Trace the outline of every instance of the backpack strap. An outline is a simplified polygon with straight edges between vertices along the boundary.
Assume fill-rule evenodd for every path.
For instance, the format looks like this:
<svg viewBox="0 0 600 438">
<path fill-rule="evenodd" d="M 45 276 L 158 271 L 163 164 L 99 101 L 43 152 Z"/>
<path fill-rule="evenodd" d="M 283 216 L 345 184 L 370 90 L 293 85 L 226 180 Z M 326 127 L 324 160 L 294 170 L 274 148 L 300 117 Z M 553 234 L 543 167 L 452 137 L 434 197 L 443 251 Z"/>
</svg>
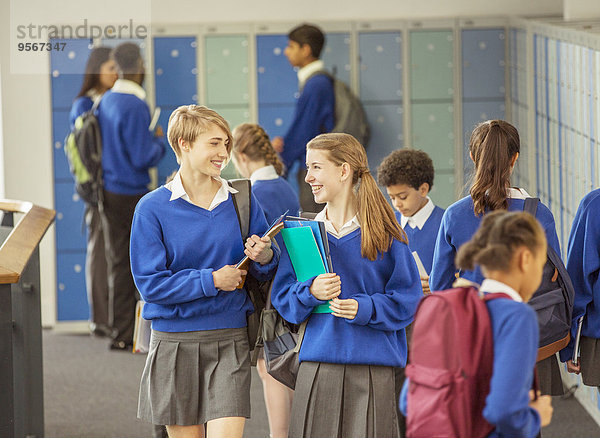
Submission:
<svg viewBox="0 0 600 438">
<path fill-rule="evenodd" d="M 326 70 L 319 70 L 314 72 L 304 81 L 303 85 L 299 88 L 299 92 L 301 93 L 305 85 L 309 80 L 315 76 L 319 75 L 323 75 L 329 78 L 332 82 L 332 84 L 335 80 L 335 76 L 331 73 Z"/>
<path fill-rule="evenodd" d="M 537 208 L 540 201 L 540 199 L 538 198 L 533 198 L 529 197 L 531 198 L 526 198 L 524 203 L 523 210 L 525 212 L 529 213 L 533 216 L 536 217 Z"/>
<path fill-rule="evenodd" d="M 232 196 L 234 206 L 240 227 L 241 235 L 244 245 L 249 234 L 250 219 L 251 201 L 251 182 L 247 179 L 234 179 L 228 181 L 229 185 L 238 191 L 238 193 L 233 193 Z"/>
</svg>

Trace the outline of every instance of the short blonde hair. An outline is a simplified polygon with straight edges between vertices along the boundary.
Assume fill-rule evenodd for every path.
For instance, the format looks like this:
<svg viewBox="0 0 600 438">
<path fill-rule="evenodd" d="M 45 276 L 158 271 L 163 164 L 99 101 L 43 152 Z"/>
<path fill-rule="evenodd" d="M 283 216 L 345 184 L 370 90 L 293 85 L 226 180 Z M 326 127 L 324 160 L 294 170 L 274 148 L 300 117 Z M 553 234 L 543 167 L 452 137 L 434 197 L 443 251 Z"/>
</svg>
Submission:
<svg viewBox="0 0 600 438">
<path fill-rule="evenodd" d="M 212 124 L 218 127 L 227 135 L 226 145 L 228 156 L 230 158 L 233 141 L 232 134 L 227 121 L 215 111 L 204 106 L 194 105 L 186 105 L 178 107 L 170 116 L 168 124 L 167 137 L 170 145 L 176 155 L 179 164 L 181 157 L 181 151 L 179 145 L 179 139 L 192 143 L 202 134 L 206 132 Z"/>
</svg>

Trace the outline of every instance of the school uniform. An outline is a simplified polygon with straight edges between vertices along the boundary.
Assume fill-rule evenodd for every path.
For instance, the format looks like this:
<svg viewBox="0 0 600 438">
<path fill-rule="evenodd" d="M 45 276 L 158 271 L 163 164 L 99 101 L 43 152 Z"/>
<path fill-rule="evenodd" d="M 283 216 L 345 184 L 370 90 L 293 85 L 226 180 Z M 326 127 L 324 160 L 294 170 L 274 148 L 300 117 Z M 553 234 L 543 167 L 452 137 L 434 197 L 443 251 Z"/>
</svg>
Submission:
<svg viewBox="0 0 600 438">
<path fill-rule="evenodd" d="M 111 324 L 116 330 L 116 337 L 110 348 L 125 350 L 130 346 L 133 340 L 134 318 L 137 293 L 131 273 L 129 258 L 129 245 L 132 219 L 136 205 L 143 195 L 147 193 L 150 181 L 149 168 L 156 166 L 166 152 L 163 141 L 153 136 L 149 129 L 150 121 L 150 114 L 148 106 L 144 100 L 146 95 L 142 87 L 131 80 L 118 79 L 112 89 L 106 92 L 98 107 L 98 121 L 100 126 L 103 146 L 102 163 L 104 191 L 103 213 L 102 217 L 109 264 L 109 286 L 112 306 L 111 311 Z"/>
<path fill-rule="evenodd" d="M 86 289 L 90 311 L 90 318 L 92 332 L 98 335 L 105 336 L 110 334 L 108 311 L 109 303 L 108 270 L 106 258 L 105 245 L 101 217 L 97 206 L 86 203 L 84 217 L 87 228 L 86 261 L 85 272 Z M 81 96 L 74 101 L 69 115 L 70 129 L 74 129 L 75 121 L 78 117 L 92 108 L 94 101 L 102 97 L 91 89 L 86 95 Z"/>
<path fill-rule="evenodd" d="M 436 239 L 444 211 L 444 209 L 434 205 L 431 199 L 427 197 L 428 201 L 427 204 L 411 217 L 407 217 L 396 211 L 397 219 L 407 235 L 409 248 L 413 251 L 417 252 L 427 272 L 431 272 L 434 251 Z"/>
<path fill-rule="evenodd" d="M 577 333 L 577 320 L 585 314 L 582 327 L 580 347 L 580 364 L 583 383 L 589 386 L 600 386 L 600 307 L 596 304 L 600 302 L 600 189 L 596 189 L 586 195 L 580 203 L 573 224 L 569 238 L 566 267 L 574 287 L 575 293 L 570 343 L 560 353 L 561 362 L 566 362 L 573 357 L 574 344 Z"/>
<path fill-rule="evenodd" d="M 273 288 L 272 303 L 285 319 L 296 324 L 308 319 L 303 341 L 299 353 L 300 366 L 291 415 L 290 438 L 307 437 L 320 437 L 369 438 L 378 436 L 399 437 L 397 406 L 400 383 L 396 384 L 397 369 L 406 365 L 407 350 L 405 328 L 412 320 L 422 294 L 418 272 L 413 258 L 407 245 L 394 239 L 388 251 L 374 261 L 361 257 L 361 229 L 356 216 L 337 231 L 328 220 L 324 209 L 315 219 L 325 222 L 334 272 L 340 276 L 342 288 L 340 299 L 354 298 L 358 303 L 357 316 L 351 320 L 335 317 L 330 314 L 312 313 L 313 309 L 324 302 L 314 297 L 309 290 L 314 278 L 301 282 L 297 282 L 287 251 L 284 246 Z"/>
<path fill-rule="evenodd" d="M 277 174 L 274 166 L 269 165 L 254 171 L 250 177 L 253 193 L 260 204 L 264 212 L 268 223 L 271 224 L 274 220 L 287 211 L 290 216 L 298 216 L 300 207 L 297 195 L 288 182 Z"/>
<path fill-rule="evenodd" d="M 490 391 L 486 398 L 482 416 L 495 428 L 487 437 L 533 438 L 538 435 L 541 425 L 539 414 L 529 406 L 529 392 L 532 388 L 539 336 L 536 314 L 531 307 L 524 304 L 520 295 L 506 284 L 486 278 L 481 285 L 480 290 L 485 293 L 505 293 L 511 298 L 499 298 L 486 302 L 490 317 L 494 347 L 493 371 L 490 383 Z M 400 402 L 400 410 L 406 415 L 410 381 L 407 379 L 403 387 Z"/>
<path fill-rule="evenodd" d="M 477 284 L 482 282 L 483 276 L 479 267 L 471 271 L 458 271 L 454 263 L 455 258 L 458 248 L 471 239 L 480 224 L 483 216 L 475 216 L 472 197 L 468 196 L 449 206 L 443 215 L 435 245 L 432 269 L 429 282 L 431 291 L 437 291 L 451 288 L 458 272 L 460 277 Z M 544 394 L 560 395 L 564 393 L 558 362 L 554 355 L 538 363 L 538 371 L 540 383 L 540 388 Z M 536 218 L 544 230 L 548 245 L 553 248 L 556 253 L 560 255 L 560 247 L 557 235 L 553 216 L 549 209 L 543 204 L 539 203 L 536 213 Z M 508 211 L 522 211 L 525 201 L 530 195 L 523 189 L 509 188 L 507 192 Z"/>
<path fill-rule="evenodd" d="M 155 424 L 180 425 L 202 424 L 213 419 L 232 416 L 250 418 L 250 368 L 248 340 L 246 331 L 247 315 L 253 311 L 253 306 L 245 290 L 224 291 L 216 289 L 212 273 L 226 265 L 235 264 L 244 257 L 244 246 L 232 197 L 236 191 L 220 178 L 221 187 L 207 210 L 189 202 L 178 172 L 172 182 L 144 196 L 137 206 L 134 216 L 131 241 L 131 264 L 135 282 L 145 303 L 143 317 L 152 321 L 152 333 L 150 349 L 141 382 L 137 417 Z M 273 246 L 273 258 L 267 265 L 251 262 L 249 272 L 259 280 L 267 280 L 273 273 L 279 260 L 279 250 Z M 250 234 L 262 235 L 267 230 L 267 224 L 259 204 L 253 196 L 250 216 Z"/>
</svg>

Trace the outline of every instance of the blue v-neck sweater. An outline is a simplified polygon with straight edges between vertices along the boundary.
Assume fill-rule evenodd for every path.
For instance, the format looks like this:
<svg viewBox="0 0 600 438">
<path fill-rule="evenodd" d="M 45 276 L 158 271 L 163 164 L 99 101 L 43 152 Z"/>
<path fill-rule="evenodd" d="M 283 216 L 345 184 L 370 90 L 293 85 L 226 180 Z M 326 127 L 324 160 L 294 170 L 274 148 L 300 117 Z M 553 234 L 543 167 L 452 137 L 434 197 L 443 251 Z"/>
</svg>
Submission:
<svg viewBox="0 0 600 438">
<path fill-rule="evenodd" d="M 144 301 L 143 317 L 152 321 L 152 328 L 159 331 L 180 332 L 246 327 L 246 315 L 253 311 L 253 306 L 245 290 L 223 291 L 215 288 L 212 273 L 226 265 L 237 264 L 244 256 L 244 245 L 242 241 L 239 224 L 231 196 L 211 211 L 201 208 L 180 198 L 170 202 L 171 191 L 163 186 L 142 197 L 136 208 L 132 226 L 130 252 L 132 272 L 137 287 Z M 250 234 L 262 235 L 268 228 L 261 207 L 253 196 L 250 223 Z M 258 280 L 266 280 L 273 274 L 279 259 L 279 250 L 273 245 L 273 259 L 266 266 L 251 262 L 250 271 Z"/>
<path fill-rule="evenodd" d="M 329 244 L 334 272 L 340 276 L 342 291 L 339 299 L 354 298 L 358 303 L 358 313 L 353 320 L 336 317 L 327 313 L 311 313 L 315 306 L 325 303 L 313 297 L 309 290 L 314 278 L 301 282 L 297 282 L 286 248 L 282 248 L 281 258 L 272 293 L 272 303 L 284 318 L 293 323 L 299 323 L 309 318 L 299 356 L 300 361 L 311 361 L 342 364 L 378 365 L 404 367 L 406 363 L 407 351 L 405 327 L 412 322 L 418 302 L 422 296 L 421 284 L 415 262 L 407 245 L 394 239 L 391 249 L 374 261 L 361 257 L 361 230 L 358 229 L 338 240 L 328 233 Z"/>
<path fill-rule="evenodd" d="M 252 190 L 259 202 L 265 214 L 268 223 L 270 224 L 277 218 L 287 211 L 289 211 L 288 215 L 293 216 L 298 216 L 300 208 L 298 197 L 289 183 L 283 177 L 279 177 L 271 180 L 257 180 L 252 186 Z"/>
<path fill-rule="evenodd" d="M 560 353 L 561 361 L 565 362 L 572 358 L 577 329 L 577 321 L 579 317 L 585 314 L 581 335 L 596 339 L 600 338 L 600 189 L 596 189 L 585 196 L 581 201 L 574 219 L 569 239 L 566 266 L 575 290 L 575 294 L 571 332 L 571 341 Z"/>
<path fill-rule="evenodd" d="M 413 228 L 407 224 L 404 229 L 408 239 L 408 244 L 411 251 L 416 251 L 428 274 L 431 272 L 434 250 L 437 236 L 444 210 L 436 205 L 433 211 L 425 223 L 421 230 L 417 227 Z M 396 211 L 396 218 L 400 224 L 402 215 Z"/>
<path fill-rule="evenodd" d="M 471 239 L 474 234 L 479 227 L 483 216 L 475 216 L 472 198 L 468 196 L 453 204 L 444 212 L 435 245 L 432 268 L 429 282 L 431 291 L 438 291 L 450 288 L 455 280 L 455 275 L 458 271 L 454 263 L 458 248 Z M 560 255 L 560 248 L 553 216 L 549 209 L 540 202 L 537 209 L 536 218 L 544 229 L 548 244 Z M 478 267 L 473 271 L 461 271 L 460 277 L 479 284 L 483 281 L 483 275 Z M 523 211 L 524 199 L 512 199 L 508 198 L 508 211 Z"/>
</svg>

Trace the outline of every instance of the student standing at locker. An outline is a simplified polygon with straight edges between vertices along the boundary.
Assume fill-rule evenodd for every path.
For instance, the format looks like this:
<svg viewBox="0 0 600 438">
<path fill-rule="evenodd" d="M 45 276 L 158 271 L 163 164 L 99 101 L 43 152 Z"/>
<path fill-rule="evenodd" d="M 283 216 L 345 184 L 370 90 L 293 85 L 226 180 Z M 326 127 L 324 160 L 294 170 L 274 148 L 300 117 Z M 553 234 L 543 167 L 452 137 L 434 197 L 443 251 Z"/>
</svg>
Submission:
<svg viewBox="0 0 600 438">
<path fill-rule="evenodd" d="M 574 373 L 581 373 L 584 385 L 600 387 L 600 275 L 600 189 L 596 189 L 585 196 L 579 206 L 570 233 L 566 266 L 575 290 L 571 336 L 571 341 L 560 353 L 561 361 L 567 363 L 568 371 Z M 578 318 L 584 317 L 581 333 L 580 350 L 580 359 L 578 364 L 574 365 L 572 361 L 574 346 L 578 328 Z"/>
<path fill-rule="evenodd" d="M 262 208 L 269 224 L 287 211 L 289 215 L 298 216 L 300 207 L 296 193 L 285 179 L 280 176 L 283 172 L 283 165 L 273 147 L 266 132 L 260 126 L 255 124 L 246 123 L 236 127 L 233 132 L 233 143 L 232 158 L 237 171 L 245 178 L 250 178 L 252 185 L 252 191 Z M 267 410 L 271 438 L 286 438 L 288 433 L 291 407 L 293 396 L 293 390 L 279 382 L 267 373 L 264 359 L 261 355 L 257 361 L 257 370 L 263 384 L 264 397 Z"/>
<path fill-rule="evenodd" d="M 115 331 L 114 338 L 110 345 L 113 350 L 130 351 L 133 344 L 134 318 L 138 294 L 132 277 L 129 256 L 129 247 L 132 219 L 136 204 L 148 190 L 150 180 L 149 169 L 158 163 L 166 151 L 163 141 L 149 130 L 151 120 L 149 108 L 145 100 L 146 93 L 142 87 L 145 73 L 143 61 L 138 45 L 133 43 L 122 43 L 112 51 L 111 56 L 116 62 L 119 76 L 112 89 L 105 94 L 98 107 L 98 121 L 101 130 L 102 144 L 102 163 L 104 190 L 103 215 L 103 228 L 108 258 L 110 300 L 111 306 L 109 310 L 111 324 Z"/>
<path fill-rule="evenodd" d="M 384 159 L 378 168 L 378 183 L 385 188 L 396 211 L 396 217 L 407 235 L 409 247 L 412 251 L 417 253 L 427 273 L 431 272 L 434 248 L 437 235 L 444 210 L 434 205 L 428 194 L 433 186 L 434 178 L 434 168 L 432 160 L 425 151 L 410 149 L 403 149 L 392 152 Z M 425 293 L 429 292 L 429 280 L 427 276 L 420 279 Z"/>
<path fill-rule="evenodd" d="M 86 204 L 84 214 L 87 231 L 86 263 L 85 270 L 86 287 L 90 312 L 90 331 L 97 336 L 110 336 L 112 331 L 109 325 L 108 313 L 109 299 L 107 264 L 102 226 L 100 214 L 96 205 Z M 75 121 L 78 117 L 92 108 L 94 103 L 98 101 L 107 90 L 111 89 L 118 77 L 115 60 L 110 59 L 111 48 L 105 47 L 98 47 L 93 49 L 87 62 L 82 87 L 73 103 L 69 116 L 70 130 L 74 129 Z"/>
<path fill-rule="evenodd" d="M 355 138 L 347 134 L 321 134 L 307 144 L 307 169 L 306 182 L 311 186 L 315 202 L 327 205 L 315 218 L 325 223 L 334 273 L 323 274 L 303 282 L 297 282 L 286 248 L 282 248 L 282 255 L 273 286 L 272 303 L 285 319 L 293 323 L 307 322 L 304 338 L 299 353 L 300 364 L 293 404 L 289 436 L 293 438 L 314 437 L 367 438 L 400 436 L 397 402 L 401 384 L 399 369 L 405 366 L 407 354 L 405 327 L 411 323 L 422 292 L 417 269 L 403 232 L 394 215 L 394 211 L 384 198 L 369 170 L 365 150 Z M 315 307 L 328 302 L 332 313 L 312 313 Z"/>
<path fill-rule="evenodd" d="M 325 36 L 319 28 L 313 25 L 303 24 L 293 29 L 288 35 L 288 45 L 285 49 L 284 53 L 292 67 L 298 68 L 298 76 L 300 95 L 297 101 L 293 120 L 287 132 L 283 138 L 277 137 L 273 139 L 273 145 L 280 154 L 286 167 L 290 169 L 294 163 L 299 162 L 298 181 L 300 193 L 300 203 L 303 211 L 312 212 L 317 212 L 319 207 L 315 203 L 309 187 L 304 181 L 306 173 L 304 166 L 306 150 L 306 144 L 313 138 L 319 134 L 329 132 L 333 129 L 335 120 L 335 100 L 333 84 L 329 77 L 317 72 L 325 70 L 324 63 L 319 58 L 325 43 Z"/>
<path fill-rule="evenodd" d="M 132 228 L 131 247 L 131 265 L 136 284 L 144 301 L 143 317 L 152 321 L 152 334 L 149 352 L 141 380 L 138 417 L 154 424 L 166 424 L 169 437 L 203 437 L 205 422 L 209 437 L 241 438 L 246 418 L 250 417 L 250 363 L 246 315 L 253 311 L 252 303 L 245 289 L 236 289 L 246 272 L 234 267 L 246 254 L 252 261 L 249 270 L 256 279 L 265 280 L 272 276 L 279 259 L 279 250 L 271 245 L 270 238 L 259 238 L 268 228 L 260 203 L 252 196 L 249 230 L 250 237 L 243 243 L 233 195 L 236 191 L 219 175 L 230 157 L 232 138 L 227 122 L 217 113 L 205 107 L 191 105 L 179 107 L 170 115 L 167 137 L 181 167 L 172 181 L 143 197 L 136 207 Z"/>
<path fill-rule="evenodd" d="M 475 166 L 475 174 L 470 190 L 470 195 L 449 206 L 444 213 L 437 237 L 430 280 L 431 291 L 450 289 L 458 274 L 462 278 L 480 284 L 483 278 L 480 270 L 458 270 L 454 261 L 458 248 L 469 240 L 477 229 L 484 214 L 494 210 L 523 211 L 524 200 L 530 196 L 524 189 L 510 187 L 510 178 L 520 152 L 520 141 L 517 129 L 508 122 L 501 120 L 491 120 L 478 124 L 471 135 L 469 146 L 470 156 Z M 542 392 L 546 394 L 557 395 L 564 394 L 558 362 L 554 355 L 538 363 L 538 370 Z M 544 229 L 548 244 L 560 255 L 560 249 L 553 216 L 549 209 L 540 202 L 537 209 L 536 218 Z"/>
<path fill-rule="evenodd" d="M 485 277 L 479 290 L 485 294 L 503 294 L 507 295 L 486 302 L 491 324 L 493 344 L 493 363 L 489 389 L 481 415 L 494 428 L 486 437 L 534 438 L 539 435 L 540 427 L 550 424 L 552 415 L 551 396 L 539 396 L 533 401 L 532 390 L 539 335 L 536 314 L 530 306 L 525 305 L 540 285 L 547 256 L 545 233 L 538 222 L 529 213 L 496 211 L 484 217 L 479 228 L 472 238 L 458 249 L 456 264 L 471 271 L 477 264 L 483 271 Z M 407 406 L 408 393 L 411 383 L 409 379 L 402 390 L 401 409 L 410 416 L 414 415 L 424 418 L 418 411 L 420 406 Z M 440 397 L 445 388 L 441 387 L 428 393 L 438 409 L 443 412 L 443 402 Z M 447 400 L 460 400 L 460 395 L 450 395 Z"/>
</svg>

